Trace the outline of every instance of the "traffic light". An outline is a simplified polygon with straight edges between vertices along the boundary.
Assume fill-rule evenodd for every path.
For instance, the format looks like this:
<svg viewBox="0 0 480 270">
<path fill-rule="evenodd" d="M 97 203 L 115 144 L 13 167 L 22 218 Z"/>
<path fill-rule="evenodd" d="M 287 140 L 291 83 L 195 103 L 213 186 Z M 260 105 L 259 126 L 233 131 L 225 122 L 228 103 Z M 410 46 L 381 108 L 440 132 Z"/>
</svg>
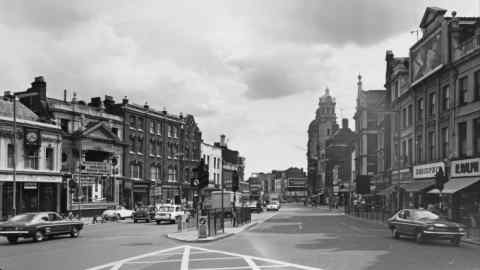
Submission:
<svg viewBox="0 0 480 270">
<path fill-rule="evenodd" d="M 442 191 L 444 187 L 444 185 L 448 180 L 448 176 L 444 173 L 442 168 L 440 167 L 436 174 L 435 175 L 435 180 L 436 188 Z"/>
<path fill-rule="evenodd" d="M 237 171 L 233 171 L 232 178 L 232 191 L 236 192 L 237 190 L 238 192 L 239 186 L 239 177 Z"/>
<path fill-rule="evenodd" d="M 356 193 L 361 194 L 369 194 L 370 192 L 370 177 L 366 175 L 358 175 L 356 181 Z"/>
<path fill-rule="evenodd" d="M 199 164 L 195 169 L 194 167 L 193 171 L 196 175 L 196 177 L 191 179 L 191 186 L 200 189 L 205 187 L 208 186 L 209 180 L 209 176 L 208 167 L 205 163 L 203 159 L 201 159 Z"/>
</svg>

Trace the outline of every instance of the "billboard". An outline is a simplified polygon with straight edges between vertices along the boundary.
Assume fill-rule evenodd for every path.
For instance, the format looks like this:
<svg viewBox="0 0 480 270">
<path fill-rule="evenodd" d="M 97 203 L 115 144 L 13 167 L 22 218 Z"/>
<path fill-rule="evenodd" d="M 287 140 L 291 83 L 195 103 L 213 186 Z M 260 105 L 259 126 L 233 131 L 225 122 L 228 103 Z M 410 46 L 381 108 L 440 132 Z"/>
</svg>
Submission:
<svg viewBox="0 0 480 270">
<path fill-rule="evenodd" d="M 441 32 L 439 31 L 434 34 L 428 39 L 416 48 L 411 50 L 412 69 L 412 82 L 414 82 L 428 74 L 436 68 L 439 67 L 442 62 L 441 55 Z"/>
</svg>

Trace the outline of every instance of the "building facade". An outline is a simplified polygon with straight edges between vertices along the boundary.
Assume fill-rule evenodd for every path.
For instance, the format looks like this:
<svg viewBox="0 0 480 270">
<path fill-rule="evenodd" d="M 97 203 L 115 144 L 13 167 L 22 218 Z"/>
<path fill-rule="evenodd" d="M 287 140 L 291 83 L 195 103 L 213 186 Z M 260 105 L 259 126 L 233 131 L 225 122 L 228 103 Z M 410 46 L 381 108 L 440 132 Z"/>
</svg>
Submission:
<svg viewBox="0 0 480 270">
<path fill-rule="evenodd" d="M 20 102 L 16 101 L 16 140 L 13 142 L 13 98 L 7 93 L 0 102 L 0 220 L 13 215 L 13 191 L 14 165 L 15 167 L 16 213 L 39 211 L 55 211 L 62 212 L 62 198 L 66 195 L 63 189 L 61 167 L 62 145 L 62 134 L 60 128 L 53 123 L 41 121 L 40 117 Z M 37 78 L 35 83 L 41 82 L 42 78 Z"/>
<path fill-rule="evenodd" d="M 208 166 L 209 170 L 209 185 L 213 187 L 220 188 L 222 183 L 222 170 L 223 166 L 222 157 L 222 150 L 219 146 L 212 145 L 205 143 L 201 143 L 201 155 L 205 162 Z"/>
<path fill-rule="evenodd" d="M 325 178 L 326 172 L 325 167 L 326 163 L 325 142 L 331 135 L 335 133 L 338 128 L 336 121 L 335 107 L 336 103 L 335 98 L 331 97 L 328 87 L 323 96 L 319 98 L 318 106 L 314 120 L 309 124 L 308 133 L 307 158 L 308 190 L 311 196 L 318 196 L 325 192 Z"/>
</svg>

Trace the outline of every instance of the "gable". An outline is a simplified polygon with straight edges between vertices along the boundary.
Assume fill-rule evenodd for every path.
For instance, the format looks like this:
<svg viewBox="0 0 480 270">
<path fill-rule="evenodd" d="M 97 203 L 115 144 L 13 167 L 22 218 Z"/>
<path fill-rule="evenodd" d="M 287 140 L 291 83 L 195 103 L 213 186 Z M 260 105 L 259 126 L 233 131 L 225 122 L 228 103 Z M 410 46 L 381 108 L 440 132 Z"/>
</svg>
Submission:
<svg viewBox="0 0 480 270">
<path fill-rule="evenodd" d="M 95 124 L 89 128 L 88 128 L 82 132 L 81 136 L 84 137 L 95 139 L 106 140 L 111 141 L 115 141 L 115 142 L 119 141 L 119 139 L 116 135 L 112 133 L 108 127 L 102 122 L 98 122 L 100 123 Z"/>
<path fill-rule="evenodd" d="M 93 131 L 88 134 L 87 133 L 87 137 L 98 139 L 109 140 L 113 140 L 113 138 L 103 129 L 98 129 Z"/>
<path fill-rule="evenodd" d="M 447 10 L 436 7 L 427 7 L 423 17 L 420 24 L 420 28 L 424 29 L 428 27 L 435 19 L 438 16 L 442 16 L 447 12 L 445 11 Z"/>
</svg>

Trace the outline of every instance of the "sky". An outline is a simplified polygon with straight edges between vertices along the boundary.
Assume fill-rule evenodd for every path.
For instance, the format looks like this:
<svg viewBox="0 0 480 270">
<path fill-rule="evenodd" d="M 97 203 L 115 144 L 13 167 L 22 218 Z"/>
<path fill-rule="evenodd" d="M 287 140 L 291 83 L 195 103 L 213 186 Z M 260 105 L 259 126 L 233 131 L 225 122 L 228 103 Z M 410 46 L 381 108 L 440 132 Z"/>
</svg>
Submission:
<svg viewBox="0 0 480 270">
<path fill-rule="evenodd" d="M 338 120 L 348 118 L 353 129 L 357 76 L 362 75 L 364 89 L 383 89 L 385 72 L 385 51 L 392 50 L 396 56 L 408 56 L 409 47 L 418 39 L 410 32 L 417 29 L 426 7 L 435 6 L 457 12 L 457 16 L 480 16 L 479 0 L 441 0 L 429 1 L 407 0 L 310 0 L 254 0 L 162 1 L 87 0 L 77 1 L 54 0 L 50 1 L 0 0 L 0 86 L 5 90 L 21 91 L 27 88 L 35 76 L 45 76 L 49 96 L 61 98 L 66 88 L 70 99 L 75 91 L 79 98 L 86 100 L 95 96 L 112 95 L 118 102 L 126 95 L 130 101 L 159 109 L 165 108 L 171 113 L 193 114 L 207 143 L 218 141 L 220 134 L 226 134 L 230 148 L 238 150 L 246 159 L 246 173 L 285 169 L 291 166 L 306 167 L 307 126 L 314 117 L 319 98 L 327 86 L 336 98 Z"/>
</svg>

